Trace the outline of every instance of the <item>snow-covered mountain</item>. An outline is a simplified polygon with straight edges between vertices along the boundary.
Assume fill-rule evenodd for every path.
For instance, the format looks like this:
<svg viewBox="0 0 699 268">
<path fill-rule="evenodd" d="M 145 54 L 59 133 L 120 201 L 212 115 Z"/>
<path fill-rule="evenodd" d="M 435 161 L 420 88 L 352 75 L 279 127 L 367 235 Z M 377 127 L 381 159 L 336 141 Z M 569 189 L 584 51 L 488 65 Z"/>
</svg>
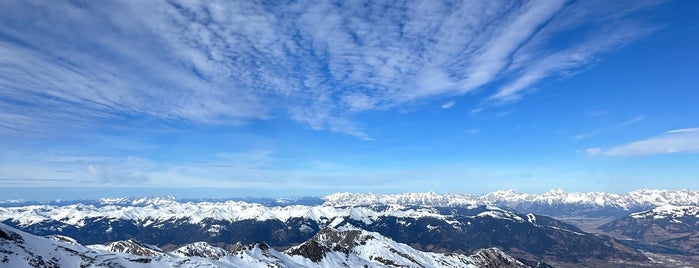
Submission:
<svg viewBox="0 0 699 268">
<path fill-rule="evenodd" d="M 328 219 L 340 217 L 351 217 L 355 219 L 367 221 L 371 219 L 383 216 L 416 217 L 431 217 L 444 218 L 433 208 L 416 208 L 404 206 L 390 206 L 382 210 L 377 210 L 367 207 L 344 207 L 326 205 L 320 206 L 309 206 L 297 205 L 281 207 L 270 207 L 259 204 L 236 201 L 230 201 L 217 203 L 211 202 L 192 203 L 194 202 L 181 203 L 174 201 L 170 201 L 142 206 L 119 206 L 111 205 L 98 207 L 91 205 L 78 204 L 63 206 L 36 205 L 21 207 L 0 207 L 0 221 L 11 220 L 22 226 L 27 226 L 47 221 L 56 221 L 79 227 L 84 226 L 86 218 L 103 218 L 134 221 L 145 226 L 158 222 L 184 219 L 191 223 L 198 223 L 205 219 L 227 221 L 235 221 L 254 220 L 258 221 L 273 220 L 287 221 L 292 218 L 306 218 L 321 222 Z"/>
<path fill-rule="evenodd" d="M 674 222 L 681 222 L 684 220 L 692 220 L 696 221 L 699 216 L 699 206 L 686 206 L 664 205 L 665 206 L 660 206 L 647 211 L 632 213 L 629 217 L 636 219 L 647 219 L 652 218 L 653 220 L 664 219 L 668 219 Z"/>
<path fill-rule="evenodd" d="M 104 206 L 110 205 L 123 206 L 133 206 L 137 207 L 146 206 L 150 205 L 155 206 L 173 203 L 177 202 L 175 196 L 159 196 L 157 197 L 132 197 L 110 198 L 102 198 L 98 200 L 97 204 Z"/>
<path fill-rule="evenodd" d="M 528 267 L 496 248 L 485 249 L 478 251 L 472 256 L 467 256 L 459 254 L 448 254 L 424 252 L 416 250 L 408 245 L 395 242 L 375 232 L 369 232 L 349 225 L 345 225 L 336 229 L 332 228 L 325 228 L 308 241 L 298 246 L 290 248 L 287 252 L 295 256 L 301 256 L 315 262 L 324 267 L 341 267 L 348 263 L 356 263 L 362 265 L 372 266 L 382 265 L 394 267 Z"/>
<path fill-rule="evenodd" d="M 200 257 L 208 259 L 217 260 L 222 258 L 227 255 L 227 251 L 221 248 L 213 246 L 205 242 L 197 242 L 185 245 L 169 253 L 177 256 L 186 257 Z"/>
<path fill-rule="evenodd" d="M 72 267 L 122 267 L 126 268 L 135 267 L 213 267 L 209 261 L 203 259 L 177 258 L 168 256 L 152 257 L 143 257 L 126 253 L 117 253 L 100 249 L 92 249 L 81 245 L 32 235 L 12 228 L 0 223 L 0 267 L 25 268 L 34 267 L 49 268 Z"/>
<path fill-rule="evenodd" d="M 41 204 L 37 205 L 0 207 L 0 222 L 37 235 L 59 235 L 53 239 L 66 242 L 65 237 L 73 237 L 83 244 L 102 244 L 114 241 L 121 243 L 137 243 L 132 238 L 142 241 L 141 250 L 154 249 L 151 245 L 166 246 L 170 249 L 180 246 L 181 250 L 167 254 L 183 257 L 214 257 L 222 255 L 218 247 L 229 246 L 237 242 L 248 245 L 261 240 L 277 249 L 288 248 L 306 242 L 325 228 L 338 228 L 348 223 L 367 231 L 375 232 L 421 251 L 455 252 L 468 255 L 482 248 L 498 247 L 519 259 L 552 262 L 579 262 L 593 259 L 603 262 L 615 259 L 642 262 L 648 259 L 635 249 L 609 237 L 589 234 L 574 226 L 542 215 L 615 215 L 619 213 L 630 214 L 648 206 L 672 204 L 686 206 L 699 203 L 699 193 L 692 191 L 641 190 L 625 194 L 595 193 L 568 193 L 558 190 L 539 195 L 520 194 L 513 191 L 500 191 L 480 196 L 470 195 L 426 193 L 411 193 L 388 195 L 343 193 L 326 196 L 323 202 L 316 205 L 300 205 L 288 200 L 276 200 L 272 206 L 242 201 L 180 201 L 171 197 L 109 199 L 65 205 Z M 108 246 L 91 246 L 96 250 L 124 251 Z M 154 251 L 150 256 L 158 256 L 166 253 Z M 304 202 L 316 202 L 306 198 Z M 121 248 L 135 248 L 130 245 Z"/>
<path fill-rule="evenodd" d="M 59 200 L 47 202 L 39 202 L 19 200 L 10 200 L 0 201 L 0 208 L 23 207 L 36 207 L 49 208 L 64 207 L 69 208 L 73 205 L 83 207 L 106 208 L 101 211 L 108 211 L 116 207 L 151 207 L 172 206 L 177 203 L 187 209 L 199 207 L 214 212 L 219 209 L 212 207 L 218 204 L 255 204 L 265 207 L 278 208 L 279 211 L 293 211 L 295 208 L 285 209 L 285 207 L 312 206 L 348 207 L 386 205 L 444 207 L 465 207 L 481 205 L 488 205 L 511 208 L 516 210 L 554 216 L 591 213 L 614 214 L 610 216 L 620 216 L 665 205 L 690 206 L 699 206 L 699 191 L 685 190 L 671 191 L 667 190 L 647 189 L 621 194 L 602 192 L 566 192 L 559 189 L 540 194 L 519 193 L 512 190 L 497 191 L 482 195 L 464 194 L 438 194 L 433 192 L 389 194 L 355 193 L 336 193 L 321 198 L 309 197 L 291 199 L 247 198 L 184 199 L 179 200 L 171 196 L 149 197 L 104 198 L 96 200 L 81 200 L 71 201 Z M 129 216 L 136 219 L 143 212 Z M 0 216 L 8 212 L 0 210 Z M 180 212 L 173 209 L 173 213 Z"/>
<path fill-rule="evenodd" d="M 105 245 L 89 245 L 88 248 L 103 250 L 112 252 L 133 254 L 131 255 L 145 256 L 154 257 L 163 256 L 166 254 L 161 249 L 156 246 L 143 243 L 133 239 L 128 240 L 116 241 L 109 243 Z"/>
<path fill-rule="evenodd" d="M 699 205 L 699 191 L 685 190 L 672 191 L 664 190 L 640 190 L 622 194 L 616 194 L 604 192 L 590 192 L 586 193 L 572 192 L 565 192 L 559 189 L 540 194 L 534 194 L 518 193 L 512 190 L 498 191 L 482 195 L 458 194 L 437 194 L 433 192 L 419 193 L 385 194 L 336 193 L 324 197 L 325 205 L 340 206 L 395 205 L 415 205 L 441 207 L 468 206 L 483 204 L 510 208 L 520 211 L 556 216 L 562 215 L 567 216 L 575 215 L 598 214 L 609 216 L 619 216 L 663 205 Z"/>
<path fill-rule="evenodd" d="M 599 227 L 599 229 L 611 234 L 617 235 L 621 237 L 629 238 L 639 242 L 647 250 L 685 254 L 689 253 L 699 255 L 699 206 L 684 206 L 664 205 L 645 211 L 633 213 L 625 217 L 620 218 Z"/>
<path fill-rule="evenodd" d="M 576 227 L 545 216 L 519 213 L 511 210 L 490 206 L 469 206 L 443 207 L 388 205 L 358 206 L 300 206 L 270 207 L 242 202 L 229 201 L 221 203 L 204 202 L 190 203 L 170 202 L 140 207 L 126 206 L 109 206 L 97 207 L 89 205 L 11 207 L 2 209 L 9 217 L 3 222 L 35 234 L 44 235 L 59 234 L 76 238 L 79 243 L 95 244 L 135 238 L 148 244 L 180 246 L 195 242 L 205 242 L 220 246 L 230 245 L 237 242 L 248 244 L 258 241 L 264 241 L 277 248 L 285 248 L 303 243 L 325 228 L 335 228 L 348 223 L 368 231 L 379 233 L 397 242 L 407 244 L 418 250 L 470 254 L 479 249 L 495 247 L 502 248 L 516 257 L 534 261 L 578 262 L 593 259 L 600 261 L 619 259 L 642 262 L 648 259 L 643 254 L 610 238 L 586 233 Z M 146 245 L 138 251 L 149 249 Z"/>
<path fill-rule="evenodd" d="M 261 204 L 267 206 L 311 205 L 320 205 L 325 201 L 318 197 L 284 198 L 256 198 L 252 197 L 238 198 L 198 198 L 194 199 L 190 198 L 181 199 L 170 196 L 154 196 L 152 197 L 125 197 L 111 198 L 89 199 L 67 200 L 35 201 L 20 199 L 0 200 L 0 207 L 20 207 L 34 205 L 65 206 L 78 204 L 89 205 L 99 207 L 112 205 L 119 206 L 139 206 L 156 205 L 164 203 L 175 202 L 185 203 L 190 202 L 196 203 L 205 202 L 214 202 L 219 203 L 229 201 L 238 201 Z"/>
<path fill-rule="evenodd" d="M 645 211 L 633 213 L 603 225 L 599 229 L 610 232 L 617 232 L 625 236 L 636 239 L 667 239 L 694 233 L 699 233 L 699 206 L 684 206 L 664 205 Z M 654 234 L 651 238 L 651 232 Z"/>
<path fill-rule="evenodd" d="M 246 246 L 240 246 L 228 252 L 202 244 L 190 245 L 184 250 L 179 249 L 169 253 L 156 256 L 131 254 L 129 250 L 111 251 L 99 248 L 90 248 L 77 244 L 63 242 L 36 236 L 0 224 L 0 265 L 4 267 L 122 267 L 126 268 L 145 267 L 332 267 L 513 267 L 521 268 L 529 267 L 496 248 L 482 250 L 471 256 L 456 254 L 429 253 L 418 251 L 404 244 L 397 243 L 377 233 L 368 232 L 349 226 L 344 226 L 338 229 L 326 228 L 309 241 L 283 252 L 278 251 L 261 242 Z M 202 252 L 210 252 L 211 248 L 220 253 L 212 257 L 202 256 Z M 143 247 L 138 243 L 127 243 L 123 246 L 138 248 Z"/>
</svg>

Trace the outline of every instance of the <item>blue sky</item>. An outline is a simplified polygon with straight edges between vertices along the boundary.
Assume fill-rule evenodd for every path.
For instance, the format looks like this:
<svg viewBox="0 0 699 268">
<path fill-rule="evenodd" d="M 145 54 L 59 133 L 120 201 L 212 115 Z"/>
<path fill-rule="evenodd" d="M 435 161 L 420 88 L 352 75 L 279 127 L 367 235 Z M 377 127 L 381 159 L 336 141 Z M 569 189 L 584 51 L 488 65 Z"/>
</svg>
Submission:
<svg viewBox="0 0 699 268">
<path fill-rule="evenodd" d="M 294 1 L 40 1 L 1 1 L 0 7 L 0 199 L 82 198 L 99 196 L 169 194 L 186 197 L 225 196 L 285 196 L 318 195 L 341 191 L 389 193 L 411 191 L 478 193 L 506 189 L 535 193 L 558 187 L 568 191 L 601 191 L 624 192 L 642 188 L 699 189 L 699 21 L 694 17 L 699 8 L 698 1 L 414 1 Z"/>
</svg>

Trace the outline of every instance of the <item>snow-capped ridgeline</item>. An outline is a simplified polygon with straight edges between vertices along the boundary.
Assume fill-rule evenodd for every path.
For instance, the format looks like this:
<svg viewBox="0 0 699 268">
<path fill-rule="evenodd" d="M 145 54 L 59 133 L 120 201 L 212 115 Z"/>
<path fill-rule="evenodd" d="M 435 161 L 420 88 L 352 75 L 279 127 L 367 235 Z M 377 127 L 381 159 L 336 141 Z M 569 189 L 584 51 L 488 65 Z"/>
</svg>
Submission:
<svg viewBox="0 0 699 268">
<path fill-rule="evenodd" d="M 678 219 L 686 217 L 694 217 L 699 218 L 699 206 L 686 206 L 664 205 L 645 211 L 630 214 L 630 217 L 638 219 L 650 218 L 659 219 L 665 218 L 674 219 Z"/>
<path fill-rule="evenodd" d="M 145 244 L 133 239 L 128 240 L 111 242 L 106 245 L 90 245 L 86 247 L 98 250 L 102 250 L 119 253 L 126 253 L 141 256 L 147 256 L 154 257 L 163 256 L 166 254 L 161 249 L 156 246 L 152 245 Z"/>
<path fill-rule="evenodd" d="M 132 206 L 164 205 L 167 204 L 176 203 L 177 201 L 175 197 L 171 196 L 161 196 L 157 197 L 132 197 L 110 198 L 103 198 L 99 199 L 99 204 L 104 205 Z"/>
<path fill-rule="evenodd" d="M 64 242 L 59 239 L 51 239 L 32 235 L 15 229 L 0 223 L 0 267 L 11 267 L 15 268 L 32 267 L 122 267 L 126 268 L 137 267 L 213 267 L 209 261 L 202 259 L 188 259 L 163 256 L 157 258 L 149 257 L 144 257 L 126 253 L 117 253 L 102 249 L 93 249 L 74 243 Z"/>
<path fill-rule="evenodd" d="M 641 190 L 623 194 L 614 194 L 602 192 L 580 193 L 569 193 L 558 190 L 553 190 L 546 193 L 537 195 L 522 194 L 511 191 L 499 191 L 480 196 L 460 194 L 410 193 L 381 195 L 377 194 L 337 193 L 324 197 L 325 203 L 321 205 L 302 205 L 270 206 L 240 201 L 210 202 L 181 202 L 172 197 L 100 199 L 99 204 L 39 205 L 0 207 L 0 221 L 11 220 L 21 226 L 27 226 L 46 221 L 56 221 L 75 226 L 82 226 L 86 218 L 104 218 L 134 221 L 143 226 L 174 219 L 186 219 L 191 223 L 198 223 L 205 219 L 222 220 L 233 222 L 250 219 L 261 221 L 275 219 L 283 221 L 293 218 L 303 218 L 322 223 L 338 218 L 348 217 L 368 223 L 379 217 L 388 216 L 407 218 L 433 217 L 442 219 L 446 216 L 439 213 L 434 207 L 460 207 L 473 208 L 479 205 L 489 205 L 484 215 L 514 218 L 496 207 L 508 207 L 523 211 L 548 214 L 545 209 L 533 210 L 533 205 L 554 206 L 568 206 L 577 211 L 575 206 L 609 208 L 638 211 L 666 205 L 687 206 L 699 206 L 699 191 L 683 190 L 677 191 L 655 190 Z"/>
<path fill-rule="evenodd" d="M 494 248 L 481 250 L 470 256 L 454 254 L 429 253 L 416 250 L 407 245 L 396 242 L 377 233 L 369 232 L 349 226 L 344 226 L 338 229 L 327 228 L 307 242 L 282 252 L 276 250 L 263 243 L 235 247 L 230 252 L 204 243 L 196 243 L 187 245 L 169 253 L 150 254 L 139 250 L 151 247 L 134 241 L 119 241 L 114 243 L 128 247 L 115 250 L 109 246 L 84 246 L 36 236 L 0 224 L 0 265 L 10 267 L 136 267 L 364 267 L 393 267 L 397 266 L 414 267 L 528 267 L 500 250 Z"/>
<path fill-rule="evenodd" d="M 527 267 L 510 256 L 495 248 L 481 250 L 471 256 L 467 256 L 459 254 L 449 254 L 426 252 L 419 251 L 405 244 L 398 243 L 375 232 L 369 232 L 347 224 L 336 229 L 328 228 L 322 230 L 310 240 L 298 246 L 290 248 L 287 252 L 293 255 L 299 255 L 317 262 L 322 266 L 331 267 L 338 267 L 345 263 L 352 262 L 371 267 L 378 263 L 395 267 Z M 353 258 L 359 257 L 358 261 Z"/>
<path fill-rule="evenodd" d="M 249 197 L 245 198 L 236 197 L 220 198 L 179 199 L 172 196 L 157 196 L 153 197 L 126 197 L 108 198 L 92 199 L 62 200 L 60 199 L 48 201 L 31 201 L 22 199 L 0 200 L 0 207 L 17 207 L 35 205 L 43 205 L 64 206 L 78 204 L 91 205 L 99 207 L 112 205 L 119 206 L 136 206 L 159 205 L 175 202 L 185 203 L 190 202 L 198 203 L 203 202 L 216 202 L 239 201 L 262 204 L 268 206 L 308 205 L 319 205 L 323 203 L 323 199 L 316 197 L 288 198 L 253 198 Z"/>
<path fill-rule="evenodd" d="M 213 246 L 205 242 L 197 242 L 195 243 L 187 244 L 169 253 L 177 256 L 184 257 L 200 257 L 208 259 L 216 260 L 220 259 L 224 257 L 228 254 L 227 251 L 221 248 Z"/>
<path fill-rule="evenodd" d="M 432 192 L 425 192 L 423 193 L 402 193 L 398 194 L 348 193 L 336 193 L 324 197 L 325 202 L 324 205 L 335 206 L 357 206 L 380 205 L 400 205 L 423 206 L 450 207 L 448 206 L 472 206 L 481 203 L 477 195 L 459 194 L 439 194 Z"/>
<path fill-rule="evenodd" d="M 162 203 L 158 205 L 136 206 L 104 206 L 100 207 L 79 204 L 64 206 L 50 206 L 46 205 L 17 207 L 0 207 L 0 222 L 9 219 L 16 222 L 21 226 L 26 226 L 50 220 L 77 226 L 82 226 L 87 218 L 104 218 L 127 220 L 131 220 L 146 226 L 152 223 L 176 219 L 187 219 L 191 223 L 198 223 L 205 219 L 236 221 L 251 219 L 262 221 L 272 219 L 285 221 L 291 218 L 304 218 L 324 222 L 330 219 L 346 217 L 366 222 L 381 216 L 394 216 L 404 218 L 435 217 L 440 219 L 445 217 L 433 208 L 408 208 L 401 206 L 390 206 L 383 210 L 377 210 L 367 207 L 306 206 L 299 205 L 280 207 L 270 207 L 259 204 L 233 201 L 219 203 L 205 202 L 195 203 L 189 202 L 185 203 L 173 202 Z"/>
<path fill-rule="evenodd" d="M 385 194 L 336 193 L 324 197 L 325 205 L 338 206 L 352 206 L 386 204 L 410 205 L 445 206 L 469 206 L 481 204 L 494 205 L 504 205 L 514 207 L 520 204 L 546 204 L 550 205 L 563 204 L 569 204 L 624 208 L 651 207 L 666 205 L 699 205 L 699 191 L 685 190 L 672 191 L 664 190 L 639 190 L 623 194 L 616 194 L 604 192 L 590 192 L 586 193 L 574 192 L 565 192 L 559 189 L 540 194 L 534 194 L 518 193 L 512 190 L 498 191 L 483 195 L 457 194 L 437 194 L 433 192 L 419 193 Z"/>
<path fill-rule="evenodd" d="M 215 203 L 236 202 L 262 204 L 266 206 L 286 206 L 303 204 L 334 206 L 338 207 L 380 205 L 424 206 L 443 207 L 485 205 L 514 205 L 526 203 L 549 204 L 577 204 L 625 208 L 642 207 L 652 207 L 666 205 L 699 205 L 699 191 L 695 191 L 686 189 L 677 191 L 650 189 L 639 190 L 623 194 L 617 194 L 605 192 L 567 192 L 559 189 L 540 194 L 519 193 L 513 190 L 496 191 L 482 195 L 466 194 L 440 194 L 433 192 L 389 194 L 359 193 L 334 193 L 321 198 L 310 197 L 298 199 L 280 198 L 276 199 L 262 198 L 219 198 L 195 200 L 191 199 L 179 200 L 172 196 L 103 198 L 96 200 L 77 200 L 73 201 L 59 200 L 44 202 L 40 202 L 21 200 L 0 200 L 0 207 L 16 207 L 34 205 L 41 205 L 64 206 L 78 204 L 100 207 L 105 206 L 162 206 L 177 203 Z"/>
</svg>

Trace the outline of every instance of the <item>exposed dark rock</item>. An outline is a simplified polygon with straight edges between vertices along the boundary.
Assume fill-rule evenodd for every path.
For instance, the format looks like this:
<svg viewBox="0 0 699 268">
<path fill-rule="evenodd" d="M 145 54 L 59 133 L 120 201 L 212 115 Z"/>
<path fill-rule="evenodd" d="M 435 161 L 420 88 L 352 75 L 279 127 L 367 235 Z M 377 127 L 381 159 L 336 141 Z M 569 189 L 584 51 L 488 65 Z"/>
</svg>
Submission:
<svg viewBox="0 0 699 268">
<path fill-rule="evenodd" d="M 302 244 L 298 247 L 290 249 L 289 253 L 293 255 L 299 255 L 309 259 L 314 262 L 320 262 L 326 255 L 326 253 L 330 250 L 316 241 L 312 240 Z"/>
</svg>

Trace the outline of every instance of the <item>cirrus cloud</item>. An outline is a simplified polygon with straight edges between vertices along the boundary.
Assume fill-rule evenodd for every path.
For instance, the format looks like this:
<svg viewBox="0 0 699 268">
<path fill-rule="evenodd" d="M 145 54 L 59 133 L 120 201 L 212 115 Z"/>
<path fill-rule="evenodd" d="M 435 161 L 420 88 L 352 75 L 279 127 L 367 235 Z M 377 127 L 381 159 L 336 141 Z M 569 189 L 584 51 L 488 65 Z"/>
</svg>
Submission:
<svg viewBox="0 0 699 268">
<path fill-rule="evenodd" d="M 686 129 L 681 129 L 668 131 L 660 135 L 632 142 L 624 145 L 612 147 L 607 149 L 597 148 L 590 148 L 586 150 L 589 155 L 627 156 L 639 156 L 659 154 L 684 153 L 699 153 L 699 128 L 688 128 Z"/>
<path fill-rule="evenodd" d="M 517 101 L 540 80 L 569 73 L 596 60 L 603 54 L 633 41 L 653 31 L 655 27 L 629 17 L 658 1 L 636 1 L 622 5 L 603 1 L 533 0 L 529 1 L 410 1 L 397 3 L 344 1 L 312 1 L 278 2 L 252 1 L 112 1 L 92 2 L 23 0 L 0 2 L 0 108 L 0 131 L 37 131 L 48 126 L 96 126 L 108 121 L 136 117 L 150 117 L 174 122 L 185 121 L 200 124 L 236 124 L 279 116 L 285 116 L 316 129 L 343 133 L 370 140 L 370 135 L 352 120 L 355 115 L 368 111 L 392 109 L 436 98 L 461 96 L 495 83 L 504 84 L 479 109 L 495 104 Z M 558 39 L 580 29 L 587 33 L 569 44 Z"/>
</svg>

